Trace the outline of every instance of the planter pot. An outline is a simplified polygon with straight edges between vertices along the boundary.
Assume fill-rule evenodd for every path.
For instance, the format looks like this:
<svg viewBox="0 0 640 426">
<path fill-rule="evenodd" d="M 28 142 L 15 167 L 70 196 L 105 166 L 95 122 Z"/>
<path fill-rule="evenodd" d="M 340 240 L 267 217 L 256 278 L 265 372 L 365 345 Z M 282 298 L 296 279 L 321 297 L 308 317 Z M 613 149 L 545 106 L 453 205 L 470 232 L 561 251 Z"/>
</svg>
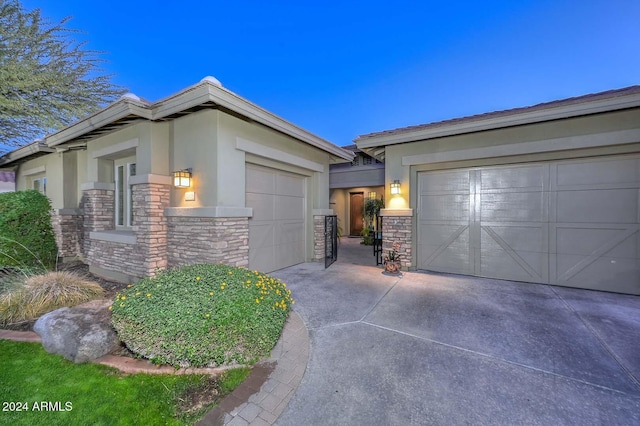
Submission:
<svg viewBox="0 0 640 426">
<path fill-rule="evenodd" d="M 385 259 L 384 264 L 385 272 L 387 272 L 391 274 L 399 274 L 401 270 L 401 261 L 397 260 L 392 261 L 386 260 Z"/>
</svg>

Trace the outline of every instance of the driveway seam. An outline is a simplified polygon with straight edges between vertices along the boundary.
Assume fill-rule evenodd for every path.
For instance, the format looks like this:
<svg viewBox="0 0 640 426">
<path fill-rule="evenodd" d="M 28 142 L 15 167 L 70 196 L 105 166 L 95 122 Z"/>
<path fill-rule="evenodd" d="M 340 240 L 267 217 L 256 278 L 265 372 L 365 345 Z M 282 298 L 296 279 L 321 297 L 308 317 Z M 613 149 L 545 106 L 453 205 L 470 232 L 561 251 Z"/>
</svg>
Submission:
<svg viewBox="0 0 640 426">
<path fill-rule="evenodd" d="M 640 392 L 640 382 L 615 353 L 606 343 L 599 334 L 596 329 L 592 327 L 590 323 L 583 318 L 580 313 L 575 310 L 572 305 L 559 294 L 556 291 L 553 286 L 547 285 L 556 297 L 562 301 L 569 311 L 576 315 L 579 319 L 594 336 L 601 346 L 616 362 L 629 377 L 636 387 Z"/>
<path fill-rule="evenodd" d="M 556 373 L 535 367 L 508 360 L 457 346 L 434 340 L 379 325 L 365 321 L 357 321 L 365 324 L 380 329 L 392 332 L 435 344 L 469 353 L 512 365 L 562 378 L 567 380 L 584 384 L 594 387 L 618 393 L 624 395 L 640 399 L 640 395 L 632 394 L 622 391 L 582 380 L 569 377 Z"/>
</svg>

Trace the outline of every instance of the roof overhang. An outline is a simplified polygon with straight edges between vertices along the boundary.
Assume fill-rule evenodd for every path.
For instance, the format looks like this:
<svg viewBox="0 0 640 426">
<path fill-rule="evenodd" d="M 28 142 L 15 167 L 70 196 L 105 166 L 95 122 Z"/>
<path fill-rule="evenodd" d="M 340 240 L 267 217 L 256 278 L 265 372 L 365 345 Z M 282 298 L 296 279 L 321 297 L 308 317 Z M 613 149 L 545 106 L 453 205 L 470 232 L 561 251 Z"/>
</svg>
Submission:
<svg viewBox="0 0 640 426">
<path fill-rule="evenodd" d="M 29 144 L 0 156 L 0 169 L 11 169 L 31 159 L 50 153 L 55 152 L 55 149 L 49 147 L 40 139 Z"/>
<path fill-rule="evenodd" d="M 457 135 L 550 121 L 640 107 L 640 94 L 636 90 L 634 93 L 602 99 L 588 100 L 581 102 L 573 102 L 564 105 L 560 102 L 552 102 L 547 106 L 543 105 L 539 107 L 521 108 L 483 115 L 469 117 L 422 126 L 418 126 L 391 131 L 359 136 L 354 141 L 360 149 L 379 159 L 380 154 L 384 157 L 384 150 L 385 146 Z"/>
<path fill-rule="evenodd" d="M 331 155 L 333 161 L 352 161 L 353 153 L 337 146 L 293 124 L 254 104 L 217 84 L 205 79 L 197 84 L 189 87 L 171 96 L 151 104 L 128 97 L 124 97 L 98 112 L 63 129 L 45 138 L 46 145 L 52 147 L 72 141 L 85 140 L 110 131 L 117 127 L 141 120 L 156 121 L 168 121 L 205 108 L 220 109 L 250 121 L 255 122 L 299 140 L 324 151 Z"/>
</svg>

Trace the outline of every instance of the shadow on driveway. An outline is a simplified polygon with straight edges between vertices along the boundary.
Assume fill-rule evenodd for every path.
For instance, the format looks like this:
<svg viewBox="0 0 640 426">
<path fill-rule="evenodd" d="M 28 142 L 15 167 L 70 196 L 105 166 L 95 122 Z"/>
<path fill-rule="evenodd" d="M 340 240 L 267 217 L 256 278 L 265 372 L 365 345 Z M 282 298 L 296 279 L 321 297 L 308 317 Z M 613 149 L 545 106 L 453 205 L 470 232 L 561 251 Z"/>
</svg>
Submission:
<svg viewBox="0 0 640 426">
<path fill-rule="evenodd" d="M 301 264 L 272 274 L 286 282 L 296 300 L 295 310 L 302 316 L 310 332 L 311 353 L 307 370 L 298 390 L 277 423 L 284 425 L 363 424 L 542 424 L 601 424 L 640 425 L 640 297 L 462 276 L 430 273 L 406 273 L 400 278 L 382 275 L 379 268 L 338 262 L 325 270 L 321 264 Z"/>
</svg>

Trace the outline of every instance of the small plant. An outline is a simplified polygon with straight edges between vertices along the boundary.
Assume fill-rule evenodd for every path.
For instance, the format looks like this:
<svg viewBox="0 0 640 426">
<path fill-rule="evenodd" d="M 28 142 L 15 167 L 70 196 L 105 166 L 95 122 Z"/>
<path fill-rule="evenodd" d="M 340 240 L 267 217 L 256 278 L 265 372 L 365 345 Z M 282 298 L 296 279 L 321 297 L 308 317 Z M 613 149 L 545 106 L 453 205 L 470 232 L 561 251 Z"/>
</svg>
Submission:
<svg viewBox="0 0 640 426">
<path fill-rule="evenodd" d="M 154 362 L 173 365 L 177 367 L 251 364 L 269 352 L 278 340 L 292 304 L 291 293 L 281 281 L 255 271 L 223 265 L 203 265 L 186 266 L 162 272 L 155 277 L 142 280 L 117 296 L 112 307 L 112 323 L 120 338 L 131 351 Z"/>
<path fill-rule="evenodd" d="M 380 211 L 384 206 L 384 201 L 381 199 L 367 199 L 364 204 L 363 219 L 364 217 L 366 227 L 370 228 L 373 227 L 373 222 L 377 215 L 378 216 Z"/>
<path fill-rule="evenodd" d="M 401 243 L 399 242 L 394 242 L 392 245 L 392 249 L 388 251 L 387 255 L 384 257 L 383 262 L 386 272 L 393 273 L 399 273 L 401 266 L 401 253 L 400 255 Z"/>
<path fill-rule="evenodd" d="M 0 324 L 4 325 L 30 321 L 38 318 L 44 314 L 63 307 L 69 307 L 104 297 L 104 291 L 100 285 L 92 281 L 87 280 L 71 272 L 59 271 L 26 277 L 14 276 L 14 281 L 11 288 L 0 294 Z"/>
</svg>

